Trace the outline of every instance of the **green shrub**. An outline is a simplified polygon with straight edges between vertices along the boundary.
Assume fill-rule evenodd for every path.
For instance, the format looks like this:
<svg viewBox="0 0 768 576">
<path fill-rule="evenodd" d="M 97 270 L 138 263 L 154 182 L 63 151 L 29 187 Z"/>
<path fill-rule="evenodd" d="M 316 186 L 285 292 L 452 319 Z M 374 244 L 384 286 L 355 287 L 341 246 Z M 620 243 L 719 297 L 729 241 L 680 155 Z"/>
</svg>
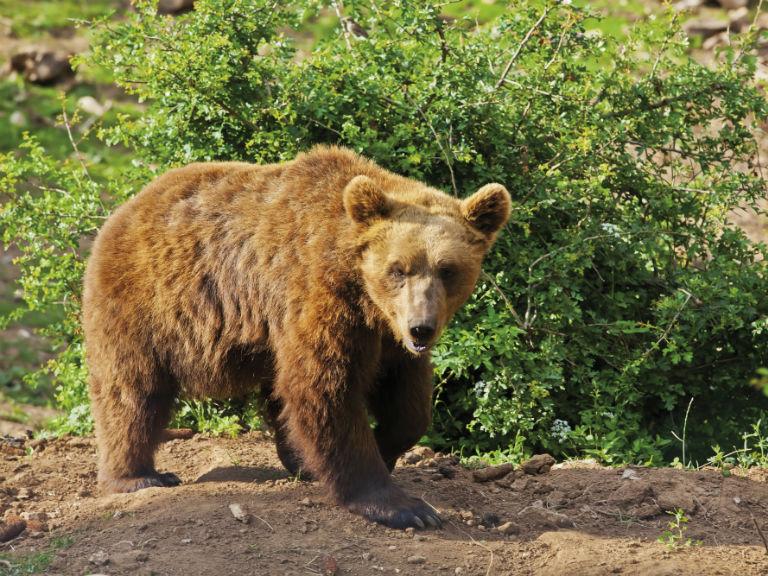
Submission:
<svg viewBox="0 0 768 576">
<path fill-rule="evenodd" d="M 337 143 L 356 149 L 391 169 L 461 196 L 492 180 L 505 183 L 515 199 L 514 215 L 491 255 L 475 294 L 434 351 L 438 381 L 434 425 L 428 440 L 439 447 L 516 457 L 542 448 L 560 455 L 592 455 L 606 462 L 637 461 L 657 463 L 678 453 L 670 432 L 680 433 L 687 403 L 694 398 L 687 426 L 687 454 L 702 460 L 714 444 L 730 446 L 756 421 L 768 402 L 750 383 L 759 367 L 768 365 L 768 301 L 762 245 L 753 245 L 725 219 L 737 205 L 754 208 L 766 185 L 755 162 L 754 127 L 768 118 L 768 104 L 753 82 L 755 59 L 748 46 L 727 48 L 714 69 L 692 62 L 672 16 L 642 20 L 620 44 L 601 33 L 594 15 L 569 3 L 528 1 L 510 3 L 504 14 L 481 28 L 468 19 L 443 19 L 438 2 L 346 2 L 343 10 L 367 31 L 365 38 L 337 31 L 308 49 L 297 49 L 297 30 L 329 6 L 314 1 L 198 0 L 195 12 L 175 20 L 156 16 L 151 2 L 143 1 L 124 22 L 97 25 L 91 61 L 110 69 L 119 84 L 148 104 L 141 116 L 125 116 L 101 134 L 107 143 L 125 145 L 134 152 L 136 170 L 125 177 L 129 183 L 172 166 L 197 160 L 240 159 L 261 162 L 287 160 L 318 142 Z M 111 185 L 108 196 L 82 178 L 57 185 L 69 193 L 56 196 L 74 216 L 21 227 L 46 208 L 45 192 L 25 192 L 24 179 L 57 180 L 79 166 L 50 164 L 31 144 L 26 155 L 5 157 L 4 165 L 20 174 L 13 187 L 21 190 L 1 215 L 6 239 L 22 246 L 25 296 L 31 307 L 63 301 L 68 321 L 50 330 L 70 349 L 59 359 L 60 397 L 68 409 L 84 402 L 76 301 L 83 266 L 76 244 L 107 211 L 96 199 L 110 197 L 110 206 L 126 197 L 127 184 Z"/>
</svg>

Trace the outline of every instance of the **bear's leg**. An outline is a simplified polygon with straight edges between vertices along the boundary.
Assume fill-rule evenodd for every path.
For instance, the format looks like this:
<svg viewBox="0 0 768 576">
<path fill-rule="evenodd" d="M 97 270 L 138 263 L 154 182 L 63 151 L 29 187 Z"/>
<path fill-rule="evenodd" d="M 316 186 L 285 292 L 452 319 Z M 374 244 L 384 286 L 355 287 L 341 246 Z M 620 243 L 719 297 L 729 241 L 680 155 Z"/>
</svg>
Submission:
<svg viewBox="0 0 768 576">
<path fill-rule="evenodd" d="M 312 480 L 312 477 L 303 462 L 299 453 L 290 444 L 286 425 L 280 418 L 283 408 L 282 404 L 278 398 L 270 396 L 266 402 L 265 418 L 269 427 L 271 428 L 275 436 L 276 451 L 281 462 L 288 472 L 295 476 L 305 480 Z"/>
<path fill-rule="evenodd" d="M 92 373 L 91 378 L 91 397 L 99 454 L 99 483 L 103 490 L 109 493 L 122 492 L 131 492 L 150 487 L 169 487 L 181 484 L 176 474 L 156 472 L 154 465 L 154 453 L 163 431 L 169 420 L 174 398 L 173 390 L 163 390 L 159 383 L 152 383 L 155 391 L 147 391 L 146 387 L 135 383 L 110 381 L 108 385 Z"/>
<path fill-rule="evenodd" d="M 383 460 L 391 472 L 398 458 L 415 444 L 426 433 L 431 421 L 433 387 L 432 382 L 433 371 L 430 361 L 425 358 L 413 358 L 404 354 L 382 367 L 382 374 L 379 378 L 369 402 L 370 409 L 377 421 L 375 435 Z"/>
<path fill-rule="evenodd" d="M 366 350 L 363 342 L 353 340 L 339 342 L 339 331 L 313 326 L 314 334 L 293 334 L 276 344 L 277 375 L 275 392 L 284 404 L 283 418 L 287 425 L 291 444 L 299 449 L 302 459 L 314 476 L 325 482 L 337 502 L 371 520 L 396 528 L 438 526 L 441 522 L 436 512 L 422 500 L 408 495 L 394 484 L 379 451 L 373 432 L 370 427 L 363 392 L 372 376 L 371 350 Z M 319 343 L 317 333 L 324 336 Z"/>
</svg>

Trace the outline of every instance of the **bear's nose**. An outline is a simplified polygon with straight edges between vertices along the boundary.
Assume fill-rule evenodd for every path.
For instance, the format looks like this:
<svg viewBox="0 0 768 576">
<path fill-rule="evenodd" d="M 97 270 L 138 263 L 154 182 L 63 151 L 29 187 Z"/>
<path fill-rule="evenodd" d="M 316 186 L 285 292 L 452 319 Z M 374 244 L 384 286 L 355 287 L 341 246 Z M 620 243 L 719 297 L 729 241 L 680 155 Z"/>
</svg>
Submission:
<svg viewBox="0 0 768 576">
<path fill-rule="evenodd" d="M 423 324 L 411 326 L 410 330 L 411 336 L 416 340 L 421 342 L 425 342 L 431 339 L 435 332 L 435 328 L 429 325 Z"/>
</svg>

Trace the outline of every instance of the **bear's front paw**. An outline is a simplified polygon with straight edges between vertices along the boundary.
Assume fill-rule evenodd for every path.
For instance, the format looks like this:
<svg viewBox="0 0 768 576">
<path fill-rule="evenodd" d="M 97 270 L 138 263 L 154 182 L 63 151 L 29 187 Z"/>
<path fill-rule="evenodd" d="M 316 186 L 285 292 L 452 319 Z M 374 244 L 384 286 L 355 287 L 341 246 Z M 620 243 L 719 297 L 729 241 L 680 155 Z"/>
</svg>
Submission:
<svg viewBox="0 0 768 576">
<path fill-rule="evenodd" d="M 351 500 L 347 505 L 348 509 L 353 512 L 361 515 L 370 520 L 383 524 L 392 528 L 403 529 L 410 527 L 415 527 L 423 529 L 429 526 L 436 528 L 441 526 L 442 522 L 436 511 L 421 499 L 410 496 L 400 489 L 394 486 L 365 493 Z"/>
</svg>

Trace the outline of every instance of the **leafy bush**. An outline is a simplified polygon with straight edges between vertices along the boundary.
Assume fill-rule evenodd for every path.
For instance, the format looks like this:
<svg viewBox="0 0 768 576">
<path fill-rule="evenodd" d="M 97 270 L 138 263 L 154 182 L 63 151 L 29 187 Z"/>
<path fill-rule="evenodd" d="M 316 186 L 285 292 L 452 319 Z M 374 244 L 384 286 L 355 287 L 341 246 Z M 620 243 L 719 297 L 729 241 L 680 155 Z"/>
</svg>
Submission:
<svg viewBox="0 0 768 576">
<path fill-rule="evenodd" d="M 92 232 L 106 211 L 101 199 L 109 196 L 110 208 L 146 173 L 197 160 L 236 159 L 264 162 L 287 160 L 316 143 L 337 143 L 356 149 L 390 169 L 462 196 L 489 181 L 505 182 L 516 202 L 512 219 L 490 257 L 477 291 L 434 351 L 438 385 L 434 424 L 428 440 L 439 447 L 516 457 L 542 448 L 561 455 L 592 455 L 606 462 L 632 461 L 659 462 L 677 453 L 670 431 L 680 434 L 686 406 L 694 398 L 687 425 L 688 454 L 703 459 L 712 444 L 732 446 L 768 406 L 767 399 L 749 384 L 758 367 L 768 365 L 768 304 L 763 245 L 754 245 L 725 221 L 729 211 L 740 206 L 754 209 L 766 186 L 756 163 L 755 127 L 768 118 L 768 104 L 753 82 L 755 59 L 747 46 L 726 48 L 716 69 L 689 60 L 684 39 L 671 16 L 641 21 L 621 44 L 601 34 L 594 14 L 565 2 L 517 1 L 488 26 L 442 17 L 439 2 L 345 2 L 344 11 L 364 28 L 366 34 L 337 33 L 299 50 L 296 30 L 328 7 L 316 1 L 197 0 L 196 11 L 176 20 L 156 16 L 151 2 L 141 1 L 126 22 L 97 25 L 91 61 L 110 69 L 119 84 L 148 104 L 141 116 L 125 116 L 100 134 L 107 143 L 125 145 L 134 152 L 136 169 L 107 190 L 75 176 L 77 163 L 54 164 L 30 143 L 25 154 L 3 158 L 17 194 L 1 215 L 6 239 L 22 246 L 25 296 L 31 307 L 63 302 L 68 320 L 48 331 L 70 346 L 56 365 L 61 401 L 69 409 L 84 403 L 81 347 L 77 325 L 77 297 L 82 269 L 78 240 Z M 27 191 L 26 180 L 56 183 L 61 192 Z"/>
</svg>

